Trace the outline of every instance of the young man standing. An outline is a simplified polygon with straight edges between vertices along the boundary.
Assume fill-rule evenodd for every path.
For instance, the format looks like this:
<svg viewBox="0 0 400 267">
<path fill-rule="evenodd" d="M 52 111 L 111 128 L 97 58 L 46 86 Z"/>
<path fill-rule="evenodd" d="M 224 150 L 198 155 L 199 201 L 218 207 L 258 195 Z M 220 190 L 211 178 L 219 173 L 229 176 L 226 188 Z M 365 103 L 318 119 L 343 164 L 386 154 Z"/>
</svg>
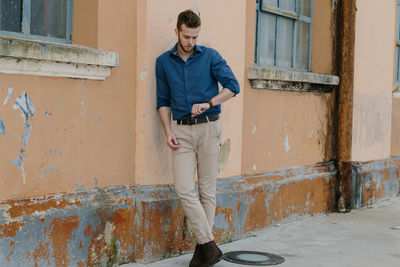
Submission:
<svg viewBox="0 0 400 267">
<path fill-rule="evenodd" d="M 179 41 L 174 47 L 157 58 L 156 65 L 157 91 L 157 106 L 165 132 L 167 145 L 173 152 L 173 166 L 175 189 L 183 207 L 186 215 L 192 226 L 197 242 L 194 254 L 189 267 L 206 267 L 211 266 L 220 260 L 222 253 L 215 243 L 212 232 L 214 221 L 216 202 L 215 197 L 219 155 L 221 143 L 221 122 L 219 118 L 222 103 L 239 93 L 239 84 L 232 71 L 216 50 L 202 46 L 196 45 L 200 31 L 201 21 L 199 16 L 189 9 L 179 14 L 175 31 Z M 195 190 L 195 174 L 197 168 L 199 198 Z M 219 91 L 218 82 L 222 85 L 223 89 Z M 173 119 L 171 122 L 171 111 Z"/>
</svg>

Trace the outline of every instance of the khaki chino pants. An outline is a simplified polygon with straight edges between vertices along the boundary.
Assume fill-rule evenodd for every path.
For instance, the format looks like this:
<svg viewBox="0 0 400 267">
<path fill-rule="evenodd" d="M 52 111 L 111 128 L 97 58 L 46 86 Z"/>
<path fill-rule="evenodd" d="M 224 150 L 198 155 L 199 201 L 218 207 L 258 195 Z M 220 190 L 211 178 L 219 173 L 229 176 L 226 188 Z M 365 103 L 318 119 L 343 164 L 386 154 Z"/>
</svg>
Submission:
<svg viewBox="0 0 400 267">
<path fill-rule="evenodd" d="M 221 120 L 191 125 L 178 125 L 175 120 L 172 123 L 172 130 L 176 136 L 180 147 L 173 151 L 173 166 L 175 189 L 189 221 L 193 228 L 194 233 L 198 243 L 203 244 L 208 242 L 214 240 L 212 232 L 214 221 L 216 202 L 216 181 L 218 169 L 218 164 L 221 142 Z M 197 168 L 198 178 L 198 188 L 199 196 L 197 196 L 195 189 L 195 174 Z"/>
</svg>

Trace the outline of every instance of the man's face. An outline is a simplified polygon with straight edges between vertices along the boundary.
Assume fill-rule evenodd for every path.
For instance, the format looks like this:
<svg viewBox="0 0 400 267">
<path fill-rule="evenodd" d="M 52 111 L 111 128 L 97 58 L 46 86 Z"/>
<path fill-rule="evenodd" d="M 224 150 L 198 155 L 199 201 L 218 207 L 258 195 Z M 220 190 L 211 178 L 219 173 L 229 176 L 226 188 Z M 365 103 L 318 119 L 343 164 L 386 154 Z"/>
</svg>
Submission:
<svg viewBox="0 0 400 267">
<path fill-rule="evenodd" d="M 182 24 L 180 30 L 176 29 L 175 31 L 178 37 L 178 43 L 180 47 L 183 51 L 187 53 L 191 53 L 193 50 L 197 42 L 200 30 L 200 27 L 194 28 L 190 28 L 188 27 L 184 24 Z"/>
</svg>

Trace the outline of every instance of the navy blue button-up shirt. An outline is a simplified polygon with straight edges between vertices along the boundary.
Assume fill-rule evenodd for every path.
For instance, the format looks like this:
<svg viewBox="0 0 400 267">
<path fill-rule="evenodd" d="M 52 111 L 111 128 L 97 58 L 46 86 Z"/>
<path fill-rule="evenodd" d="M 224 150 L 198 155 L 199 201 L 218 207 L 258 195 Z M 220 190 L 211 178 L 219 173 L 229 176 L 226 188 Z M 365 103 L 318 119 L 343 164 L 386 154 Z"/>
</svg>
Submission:
<svg viewBox="0 0 400 267">
<path fill-rule="evenodd" d="M 225 61 L 216 50 L 203 46 L 194 46 L 194 53 L 188 58 L 186 62 L 181 58 L 177 51 L 177 43 L 172 49 L 164 53 L 156 59 L 157 97 L 157 109 L 164 106 L 170 107 L 174 120 L 191 118 L 191 114 L 192 106 L 197 103 L 204 103 L 219 93 L 218 82 L 222 85 L 223 88 L 227 88 L 232 91 L 235 95 L 239 93 L 239 84 L 232 71 Z M 218 114 L 222 111 L 220 105 L 216 105 L 196 117 L 203 117 L 209 115 Z"/>
</svg>

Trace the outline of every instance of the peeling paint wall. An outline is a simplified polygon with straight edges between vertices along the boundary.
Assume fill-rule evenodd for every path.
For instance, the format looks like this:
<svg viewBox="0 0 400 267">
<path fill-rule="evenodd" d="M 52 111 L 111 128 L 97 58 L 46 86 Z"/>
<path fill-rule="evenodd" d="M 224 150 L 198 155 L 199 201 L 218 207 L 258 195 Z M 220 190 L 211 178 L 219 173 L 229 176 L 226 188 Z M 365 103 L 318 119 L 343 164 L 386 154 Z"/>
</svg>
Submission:
<svg viewBox="0 0 400 267">
<path fill-rule="evenodd" d="M 14 200 L 0 201 L 0 262 L 8 266 L 110 266 L 127 262 L 148 262 L 184 253 L 194 248 L 195 240 L 181 206 L 172 186 L 121 186 L 104 189 L 98 189 Z M 304 216 L 331 211 L 334 195 L 335 168 L 331 162 L 318 165 L 279 170 L 229 178 L 218 181 L 217 204 L 214 233 L 217 242 L 228 242 L 250 235 L 252 231 L 258 230 L 284 219 L 288 220 Z"/>
<path fill-rule="evenodd" d="M 73 41 L 78 44 L 90 45 L 119 53 L 119 66 L 112 69 L 111 76 L 104 81 L 0 74 L 0 146 L 1 150 L 0 165 L 0 188 L 0 200 L 20 198 L 86 189 L 134 183 L 135 129 L 135 87 L 136 51 L 131 48 L 136 46 L 136 1 L 122 0 L 118 6 L 108 1 L 100 1 L 93 7 L 96 11 L 96 16 L 101 23 L 92 23 L 92 15 L 85 17 L 87 7 L 80 2 L 74 5 L 74 25 L 83 25 L 74 36 Z M 97 32 L 93 35 L 86 36 L 85 32 Z"/>
<path fill-rule="evenodd" d="M 399 156 L 388 159 L 366 162 L 352 162 L 352 202 L 351 204 L 352 208 L 359 208 L 374 203 L 378 200 L 396 197 L 400 194 L 400 174 L 399 170 L 400 162 L 400 157 Z"/>
</svg>

